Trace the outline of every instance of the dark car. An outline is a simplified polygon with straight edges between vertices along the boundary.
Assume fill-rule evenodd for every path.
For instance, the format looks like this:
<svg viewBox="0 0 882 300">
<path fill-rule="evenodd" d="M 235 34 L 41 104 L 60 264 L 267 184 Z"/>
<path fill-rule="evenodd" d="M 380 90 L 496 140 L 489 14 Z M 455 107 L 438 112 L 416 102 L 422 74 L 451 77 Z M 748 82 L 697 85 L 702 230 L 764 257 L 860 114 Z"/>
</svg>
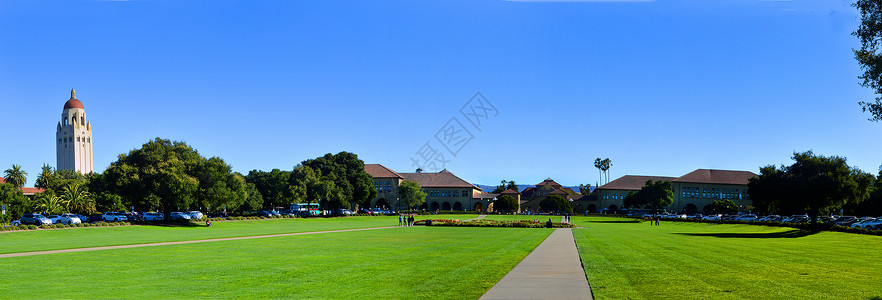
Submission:
<svg viewBox="0 0 882 300">
<path fill-rule="evenodd" d="M 53 222 L 40 214 L 25 213 L 20 220 L 21 224 L 38 225 L 36 226 L 43 225 L 51 225 L 52 223 Z"/>
<path fill-rule="evenodd" d="M 228 214 L 225 212 L 213 212 L 215 213 L 211 213 L 207 216 L 210 218 L 224 218 L 228 217 Z"/>
<path fill-rule="evenodd" d="M 140 221 L 141 219 L 141 218 L 138 214 L 132 213 L 123 213 L 126 217 L 128 222 L 129 221 Z"/>
<path fill-rule="evenodd" d="M 104 221 L 103 220 L 103 214 L 92 214 L 87 218 L 87 222 L 91 223 Z"/>
<path fill-rule="evenodd" d="M 274 215 L 276 215 L 272 212 L 268 211 L 264 210 L 265 211 L 258 211 L 257 214 L 259 216 L 266 217 L 270 217 Z"/>
</svg>

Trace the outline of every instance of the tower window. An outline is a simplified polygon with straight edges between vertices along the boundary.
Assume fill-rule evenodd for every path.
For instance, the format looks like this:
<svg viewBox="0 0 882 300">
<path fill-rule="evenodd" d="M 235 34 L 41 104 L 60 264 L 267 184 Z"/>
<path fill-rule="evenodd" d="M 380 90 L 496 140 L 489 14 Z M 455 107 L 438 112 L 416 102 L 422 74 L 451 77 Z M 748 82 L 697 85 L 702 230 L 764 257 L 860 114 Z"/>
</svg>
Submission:
<svg viewBox="0 0 882 300">
<path fill-rule="evenodd" d="M 85 125 L 84 117 L 81 116 L 80 118 L 81 120 L 81 125 Z"/>
<path fill-rule="evenodd" d="M 67 126 L 68 124 L 68 122 L 66 118 L 63 120 L 63 126 Z"/>
</svg>

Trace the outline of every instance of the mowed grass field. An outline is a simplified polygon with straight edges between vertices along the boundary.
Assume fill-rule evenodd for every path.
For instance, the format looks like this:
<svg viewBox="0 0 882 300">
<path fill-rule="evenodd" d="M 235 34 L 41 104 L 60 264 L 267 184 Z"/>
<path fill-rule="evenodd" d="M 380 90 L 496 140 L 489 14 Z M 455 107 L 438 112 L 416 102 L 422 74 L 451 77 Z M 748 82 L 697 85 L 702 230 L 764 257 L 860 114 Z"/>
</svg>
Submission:
<svg viewBox="0 0 882 300">
<path fill-rule="evenodd" d="M 72 228 L 53 230 L 21 231 L 5 232 L 0 233 L 0 253 L 10 253 L 120 245 L 219 238 L 333 230 L 398 226 L 397 217 L 385 216 L 359 217 L 253 220 L 229 221 L 212 222 L 212 227 L 197 226 L 189 227 L 137 226 L 105 227 Z"/>
<path fill-rule="evenodd" d="M 882 299 L 882 237 L 833 232 L 808 233 L 788 228 L 769 227 L 749 225 L 724 225 L 662 222 L 660 226 L 650 226 L 648 222 L 638 222 L 619 218 L 573 217 L 573 222 L 584 229 L 575 229 L 574 233 L 587 276 L 596 299 Z"/>
<path fill-rule="evenodd" d="M 387 229 L 188 244 L 5 258 L 0 258 L 0 298 L 15 299 L 71 298 L 254 298 L 415 299 L 478 299 L 550 234 L 550 229 L 424 227 L 400 227 Z"/>
</svg>

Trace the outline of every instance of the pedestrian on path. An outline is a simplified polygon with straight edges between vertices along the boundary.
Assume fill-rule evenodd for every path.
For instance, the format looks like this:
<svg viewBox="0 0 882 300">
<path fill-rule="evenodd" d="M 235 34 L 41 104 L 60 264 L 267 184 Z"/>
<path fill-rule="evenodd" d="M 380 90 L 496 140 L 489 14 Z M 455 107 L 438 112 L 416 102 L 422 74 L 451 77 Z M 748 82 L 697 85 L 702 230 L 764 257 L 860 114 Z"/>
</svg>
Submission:
<svg viewBox="0 0 882 300">
<path fill-rule="evenodd" d="M 412 216 L 411 215 L 408 221 L 409 221 L 409 226 L 413 226 L 415 221 L 415 218 Z"/>
<path fill-rule="evenodd" d="M 398 216 L 398 226 L 401 226 L 401 224 L 404 224 L 404 216 Z"/>
</svg>

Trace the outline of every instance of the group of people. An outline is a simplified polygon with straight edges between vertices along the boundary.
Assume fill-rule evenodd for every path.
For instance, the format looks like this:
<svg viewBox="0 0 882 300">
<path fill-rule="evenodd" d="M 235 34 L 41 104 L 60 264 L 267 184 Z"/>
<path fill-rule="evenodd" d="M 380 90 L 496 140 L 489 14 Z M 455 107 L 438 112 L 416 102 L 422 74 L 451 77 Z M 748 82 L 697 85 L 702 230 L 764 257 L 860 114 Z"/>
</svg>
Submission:
<svg viewBox="0 0 882 300">
<path fill-rule="evenodd" d="M 407 216 L 409 217 L 403 216 L 399 216 L 399 226 L 414 226 L 415 218 L 412 216 Z"/>
<path fill-rule="evenodd" d="M 570 217 L 569 215 L 566 215 L 562 216 L 562 223 L 570 223 Z"/>
</svg>

